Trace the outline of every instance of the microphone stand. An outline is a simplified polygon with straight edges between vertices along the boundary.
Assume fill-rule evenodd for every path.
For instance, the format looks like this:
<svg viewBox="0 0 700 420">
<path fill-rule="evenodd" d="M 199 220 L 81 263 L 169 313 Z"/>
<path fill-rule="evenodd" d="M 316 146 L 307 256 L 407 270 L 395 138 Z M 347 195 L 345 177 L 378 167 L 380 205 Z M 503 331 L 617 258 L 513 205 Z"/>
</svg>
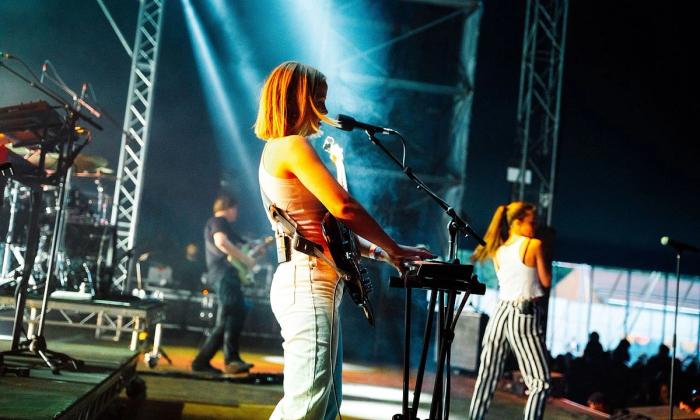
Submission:
<svg viewBox="0 0 700 420">
<path fill-rule="evenodd" d="M 680 266 L 682 249 L 674 246 L 676 254 L 676 289 L 675 304 L 673 328 L 672 351 L 672 356 L 669 389 L 669 419 L 673 420 L 673 409 L 674 405 L 673 401 L 674 377 L 676 354 L 677 340 L 677 322 L 679 306 L 680 273 Z"/>
<path fill-rule="evenodd" d="M 446 295 L 444 290 L 432 289 L 424 335 L 412 406 L 408 405 L 409 382 L 411 303 L 412 293 L 410 287 L 406 287 L 403 386 L 402 413 L 393 416 L 393 420 L 419 420 L 416 416 L 420 401 L 420 395 L 427 356 L 428 346 L 432 332 L 432 325 L 436 303 L 439 302 L 438 357 L 429 419 L 448 419 L 450 403 L 450 350 L 457 321 L 470 294 L 465 292 L 457 310 L 453 310 L 456 300 L 456 290 L 449 290 Z M 447 225 L 449 240 L 449 248 L 448 257 L 450 262 L 458 264 L 457 253 L 457 234 L 470 235 L 481 245 L 485 245 L 484 241 L 470 226 L 467 222 L 458 215 L 454 208 L 430 189 L 413 171 L 389 151 L 375 135 L 380 128 L 365 128 L 366 134 L 371 142 L 378 147 L 395 163 L 399 166 L 404 174 L 439 205 L 450 219 Z M 393 129 L 389 134 L 396 134 L 403 142 L 403 137 Z"/>
<path fill-rule="evenodd" d="M 0 61 L 0 67 L 5 69 L 32 87 L 38 90 L 50 98 L 57 102 L 69 112 L 75 115 L 77 120 L 79 119 L 85 121 L 98 130 L 103 130 L 103 127 L 90 117 L 81 112 L 75 107 L 68 103 L 56 93 L 41 85 L 36 83 L 5 64 L 1 59 Z"/>
</svg>

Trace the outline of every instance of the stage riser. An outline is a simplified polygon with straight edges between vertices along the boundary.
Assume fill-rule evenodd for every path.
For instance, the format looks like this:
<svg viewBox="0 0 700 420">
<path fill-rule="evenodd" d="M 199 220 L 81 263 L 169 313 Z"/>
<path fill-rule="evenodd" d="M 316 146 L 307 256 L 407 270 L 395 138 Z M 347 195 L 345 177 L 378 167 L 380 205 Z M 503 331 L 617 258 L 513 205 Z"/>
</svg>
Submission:
<svg viewBox="0 0 700 420">
<path fill-rule="evenodd" d="M 59 375 L 53 374 L 38 358 L 23 356 L 6 357 L 5 360 L 10 366 L 29 367 L 29 377 L 20 377 L 12 375 L 0 376 L 0 418 L 9 418 L 23 420 L 42 418 L 91 420 L 99 418 L 106 408 L 116 400 L 124 389 L 136 378 L 136 370 L 140 354 L 128 350 L 122 345 L 101 343 L 89 344 L 65 343 L 49 339 L 48 344 L 49 348 L 69 355 L 85 362 L 78 372 L 67 366 L 62 368 Z M 0 343 L 0 350 L 10 346 L 8 341 Z"/>
</svg>

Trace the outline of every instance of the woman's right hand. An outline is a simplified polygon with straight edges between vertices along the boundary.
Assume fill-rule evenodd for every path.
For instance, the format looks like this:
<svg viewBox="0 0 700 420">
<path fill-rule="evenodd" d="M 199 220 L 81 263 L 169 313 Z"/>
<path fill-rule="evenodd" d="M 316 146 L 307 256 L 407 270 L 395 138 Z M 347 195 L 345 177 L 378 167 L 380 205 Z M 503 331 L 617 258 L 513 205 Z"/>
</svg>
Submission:
<svg viewBox="0 0 700 420">
<path fill-rule="evenodd" d="M 397 245 L 396 249 L 388 250 L 383 250 L 380 259 L 394 266 L 401 274 L 406 270 L 405 263 L 425 259 L 433 258 L 437 257 L 424 247 L 415 247 L 403 245 Z"/>
</svg>

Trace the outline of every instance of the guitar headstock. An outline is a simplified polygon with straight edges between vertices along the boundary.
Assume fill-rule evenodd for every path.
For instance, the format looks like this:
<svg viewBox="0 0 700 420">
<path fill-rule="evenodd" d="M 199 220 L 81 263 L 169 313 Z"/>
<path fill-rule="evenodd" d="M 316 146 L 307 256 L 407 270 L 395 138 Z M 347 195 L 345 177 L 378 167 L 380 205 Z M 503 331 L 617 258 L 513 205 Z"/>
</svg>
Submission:
<svg viewBox="0 0 700 420">
<path fill-rule="evenodd" d="M 329 136 L 324 140 L 323 148 L 329 155 L 331 160 L 335 163 L 342 162 L 344 157 L 343 154 L 343 150 L 341 146 L 337 143 L 333 137 Z"/>
</svg>

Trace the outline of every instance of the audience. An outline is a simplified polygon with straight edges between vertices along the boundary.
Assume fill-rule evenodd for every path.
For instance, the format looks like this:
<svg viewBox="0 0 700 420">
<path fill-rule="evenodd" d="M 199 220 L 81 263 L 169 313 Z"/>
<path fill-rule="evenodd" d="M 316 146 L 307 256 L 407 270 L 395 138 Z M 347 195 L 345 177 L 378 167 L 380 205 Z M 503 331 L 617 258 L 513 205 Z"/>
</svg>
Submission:
<svg viewBox="0 0 700 420">
<path fill-rule="evenodd" d="M 602 347 L 598 333 L 592 332 L 589 336 L 589 340 L 581 357 L 575 357 L 569 353 L 557 356 L 552 362 L 552 370 L 563 373 L 566 379 L 566 397 L 579 403 L 603 412 L 612 413 L 628 407 L 650 405 L 667 405 L 669 401 L 669 389 L 671 358 L 669 349 L 665 344 L 660 345 L 657 353 L 649 358 L 645 355 L 640 356 L 630 367 L 630 342 L 625 339 L 620 340 L 614 350 L 607 352 Z M 675 364 L 674 404 L 690 411 L 697 409 L 700 384 L 699 363 L 695 357 L 687 361 L 685 368 L 679 359 Z"/>
<path fill-rule="evenodd" d="M 690 397 L 680 402 L 680 408 L 681 410 L 696 414 L 700 414 L 700 392 L 694 390 Z"/>
<path fill-rule="evenodd" d="M 595 392 L 588 397 L 587 406 L 592 409 L 605 413 L 609 413 L 609 409 L 607 401 L 605 395 L 601 392 Z"/>
</svg>

